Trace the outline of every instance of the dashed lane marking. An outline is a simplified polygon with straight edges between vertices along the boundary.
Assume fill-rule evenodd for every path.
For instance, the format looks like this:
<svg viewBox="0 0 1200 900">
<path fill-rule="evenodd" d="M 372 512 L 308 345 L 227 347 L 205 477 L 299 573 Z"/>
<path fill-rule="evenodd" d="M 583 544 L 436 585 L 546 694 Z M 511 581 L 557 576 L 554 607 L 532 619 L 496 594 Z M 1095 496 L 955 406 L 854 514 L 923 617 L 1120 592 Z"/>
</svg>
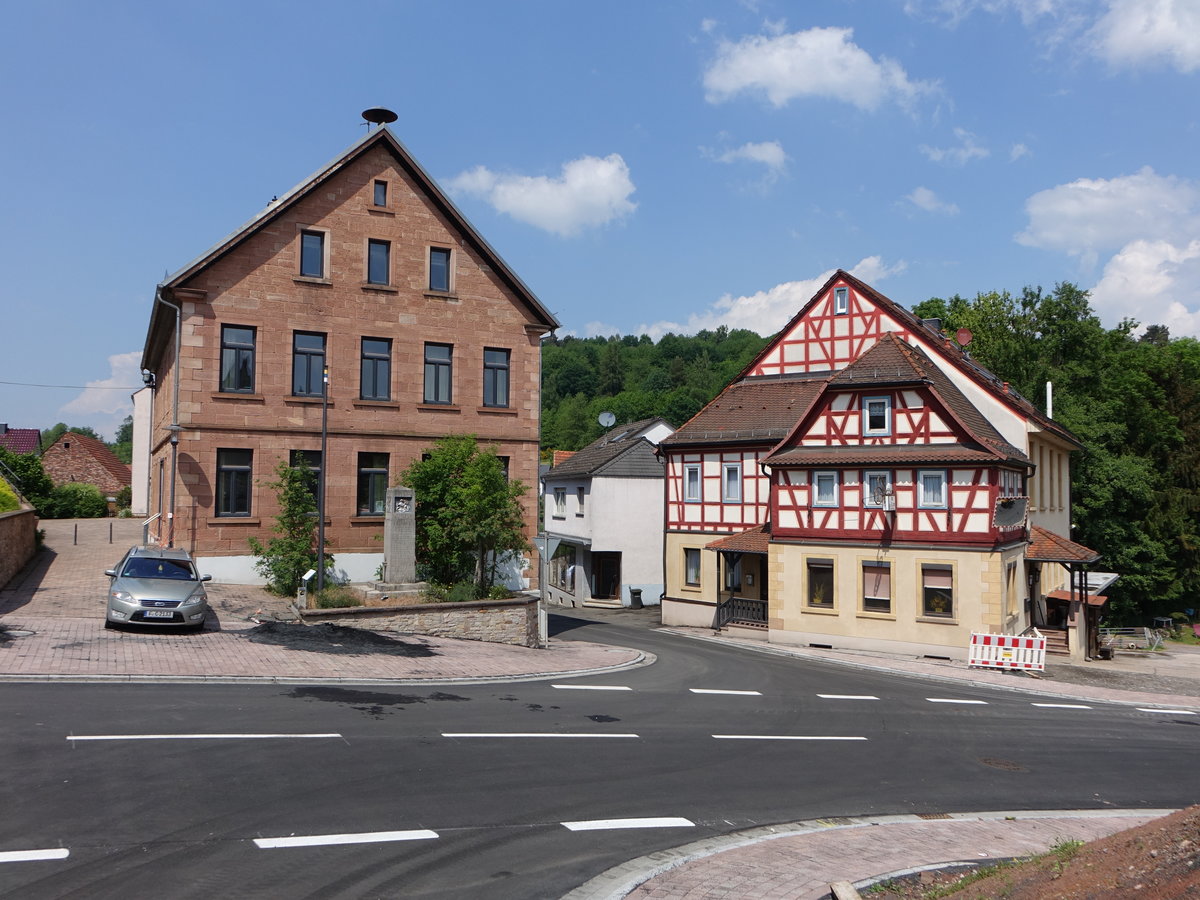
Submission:
<svg viewBox="0 0 1200 900">
<path fill-rule="evenodd" d="M 752 735 L 712 734 L 713 739 L 734 740 L 770 740 L 793 741 L 867 741 L 865 736 L 832 736 L 810 735 Z"/>
<path fill-rule="evenodd" d="M 442 737 L 451 738 L 576 738 L 587 739 L 591 738 L 604 739 L 622 738 L 629 739 L 636 739 L 640 735 L 632 733 L 538 733 L 527 732 L 481 733 L 442 733 Z"/>
<path fill-rule="evenodd" d="M 48 849 L 17 851 L 6 851 L 0 852 L 0 863 L 37 861 L 63 859 L 69 857 L 69 850 L 64 848 Z"/>
<path fill-rule="evenodd" d="M 589 820 L 559 823 L 570 831 L 610 830 L 623 829 L 686 827 L 695 827 L 695 823 L 685 818 L 677 817 L 650 817 L 646 818 L 630 818 Z"/>
<path fill-rule="evenodd" d="M 573 690 L 617 691 L 632 691 L 632 687 L 619 685 L 586 685 L 564 684 L 552 684 L 551 687 L 556 689 Z"/>
<path fill-rule="evenodd" d="M 1092 706 L 1081 704 L 1057 703 L 1036 703 L 1032 703 L 1033 707 L 1048 708 L 1073 709 L 1092 709 Z"/>
<path fill-rule="evenodd" d="M 1179 715 L 1196 715 L 1196 712 L 1191 710 L 1160 708 L 1136 708 L 1140 711 L 1150 713 L 1157 713 Z"/>
<path fill-rule="evenodd" d="M 745 696 L 762 696 L 761 691 L 745 690 L 709 689 L 699 688 L 690 688 L 690 692 L 698 694 L 732 695 Z"/>
<path fill-rule="evenodd" d="M 872 695 L 854 695 L 832 694 L 818 694 L 818 698 L 827 699 L 854 700 L 863 700 L 878 701 L 879 697 Z"/>
<path fill-rule="evenodd" d="M 965 705 L 988 705 L 987 701 L 966 699 L 946 698 L 932 698 L 926 698 L 927 702 L 936 703 L 956 704 Z"/>
<path fill-rule="evenodd" d="M 182 733 L 178 734 L 137 734 L 115 735 L 70 735 L 65 738 L 69 741 L 135 741 L 158 740 L 249 740 L 272 739 L 342 739 L 341 733 Z"/>
<path fill-rule="evenodd" d="M 435 839 L 439 837 L 438 833 L 430 830 L 410 830 L 406 831 L 394 831 L 298 836 L 254 839 L 255 845 L 262 849 L 269 849 L 393 842 Z"/>
</svg>

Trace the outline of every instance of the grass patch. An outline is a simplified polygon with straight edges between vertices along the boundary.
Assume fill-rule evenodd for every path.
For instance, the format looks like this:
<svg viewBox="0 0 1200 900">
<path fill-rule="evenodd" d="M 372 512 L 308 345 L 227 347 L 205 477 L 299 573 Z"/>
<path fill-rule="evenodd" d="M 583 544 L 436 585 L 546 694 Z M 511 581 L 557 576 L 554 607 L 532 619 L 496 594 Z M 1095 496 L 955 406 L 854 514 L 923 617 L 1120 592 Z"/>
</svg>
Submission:
<svg viewBox="0 0 1200 900">
<path fill-rule="evenodd" d="M 316 609 L 331 609 L 363 606 L 363 599 L 352 589 L 343 585 L 332 585 L 325 588 L 321 591 L 314 594 Z"/>
</svg>

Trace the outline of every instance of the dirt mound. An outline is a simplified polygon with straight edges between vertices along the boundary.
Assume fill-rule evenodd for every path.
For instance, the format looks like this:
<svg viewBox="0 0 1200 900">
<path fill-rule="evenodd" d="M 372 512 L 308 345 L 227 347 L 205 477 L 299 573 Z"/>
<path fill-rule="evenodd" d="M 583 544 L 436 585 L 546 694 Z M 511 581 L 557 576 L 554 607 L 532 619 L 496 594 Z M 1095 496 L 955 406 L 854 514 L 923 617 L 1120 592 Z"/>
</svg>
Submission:
<svg viewBox="0 0 1200 900">
<path fill-rule="evenodd" d="M 1125 900 L 1136 897 L 1140 900 L 1180 900 L 1200 898 L 1200 806 L 1195 806 L 1085 845 L 1063 844 L 1032 860 L 1001 866 L 992 874 L 951 891 L 951 885 L 976 877 L 960 870 L 929 873 L 876 887 L 871 896 L 920 900 L 931 897 L 946 897 L 955 900 L 1050 900 Z"/>
<path fill-rule="evenodd" d="M 379 654 L 413 657 L 429 657 L 437 655 L 427 644 L 418 640 L 406 641 L 371 631 L 324 623 L 313 625 L 267 622 L 249 630 L 245 636 L 252 642 L 277 645 L 290 649 L 324 653 L 352 655 Z"/>
</svg>

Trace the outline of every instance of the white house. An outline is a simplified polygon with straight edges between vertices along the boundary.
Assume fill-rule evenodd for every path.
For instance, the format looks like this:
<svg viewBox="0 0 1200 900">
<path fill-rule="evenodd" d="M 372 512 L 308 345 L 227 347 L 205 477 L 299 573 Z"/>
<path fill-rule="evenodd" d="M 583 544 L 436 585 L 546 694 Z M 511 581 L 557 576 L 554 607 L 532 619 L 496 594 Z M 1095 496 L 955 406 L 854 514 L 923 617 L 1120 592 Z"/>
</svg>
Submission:
<svg viewBox="0 0 1200 900">
<path fill-rule="evenodd" d="M 675 431 L 664 419 L 656 418 L 614 427 L 603 437 L 554 466 L 543 477 L 545 501 L 544 529 L 548 542 L 547 598 L 561 604 L 618 607 L 636 604 L 635 595 L 645 604 L 657 604 L 664 589 L 663 566 L 664 516 L 663 463 L 657 454 L 657 444 Z"/>
</svg>

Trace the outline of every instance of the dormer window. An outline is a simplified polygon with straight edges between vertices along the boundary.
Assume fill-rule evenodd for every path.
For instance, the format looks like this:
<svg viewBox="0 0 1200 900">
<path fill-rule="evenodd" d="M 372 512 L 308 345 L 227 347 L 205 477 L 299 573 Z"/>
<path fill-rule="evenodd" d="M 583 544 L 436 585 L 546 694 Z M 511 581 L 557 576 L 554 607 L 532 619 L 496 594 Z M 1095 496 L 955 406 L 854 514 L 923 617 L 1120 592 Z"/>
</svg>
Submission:
<svg viewBox="0 0 1200 900">
<path fill-rule="evenodd" d="M 834 315 L 844 315 L 848 313 L 849 301 L 848 287 L 842 287 L 834 288 Z"/>
<path fill-rule="evenodd" d="M 886 436 L 891 434 L 891 397 L 864 397 L 862 401 L 862 430 L 864 435 L 877 436 Z"/>
</svg>

